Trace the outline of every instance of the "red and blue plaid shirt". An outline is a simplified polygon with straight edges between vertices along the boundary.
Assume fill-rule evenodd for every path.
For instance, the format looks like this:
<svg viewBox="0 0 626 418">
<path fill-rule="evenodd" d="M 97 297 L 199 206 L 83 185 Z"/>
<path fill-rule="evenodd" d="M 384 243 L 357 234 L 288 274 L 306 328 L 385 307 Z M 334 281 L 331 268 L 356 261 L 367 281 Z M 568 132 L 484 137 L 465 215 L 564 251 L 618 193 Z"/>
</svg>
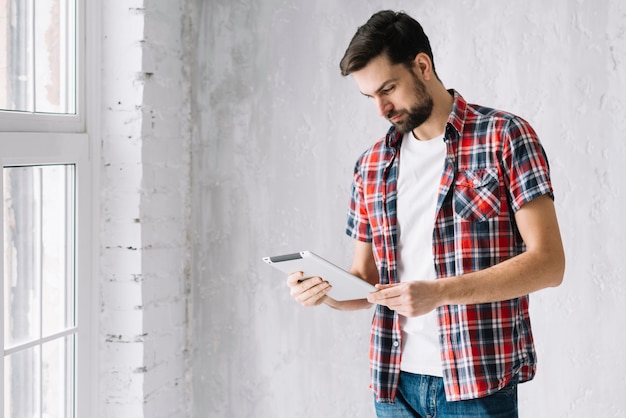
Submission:
<svg viewBox="0 0 626 418">
<path fill-rule="evenodd" d="M 455 276 L 487 268 L 524 252 L 525 246 L 516 226 L 514 215 L 525 203 L 545 194 L 553 195 L 546 155 L 535 133 L 528 123 L 515 115 L 467 103 L 456 91 L 450 91 L 454 96 L 454 104 L 445 129 L 446 159 L 440 185 L 432 241 L 435 267 L 438 278 Z M 452 402 L 486 396 L 502 388 L 517 374 L 520 383 L 532 379 L 536 370 L 536 358 L 528 310 L 528 295 L 510 300 L 485 304 L 440 306 L 437 310 L 443 376 L 447 399 Z M 356 239 L 372 243 L 381 283 L 398 283 L 396 254 L 398 241 L 396 207 L 399 152 L 402 135 L 392 127 L 386 136 L 365 152 L 359 159 L 355 168 L 348 219 L 347 234 Z M 373 320 L 370 348 L 370 361 L 373 389 L 379 402 L 394 402 L 400 371 L 402 341 L 398 313 L 378 304 Z"/>
</svg>

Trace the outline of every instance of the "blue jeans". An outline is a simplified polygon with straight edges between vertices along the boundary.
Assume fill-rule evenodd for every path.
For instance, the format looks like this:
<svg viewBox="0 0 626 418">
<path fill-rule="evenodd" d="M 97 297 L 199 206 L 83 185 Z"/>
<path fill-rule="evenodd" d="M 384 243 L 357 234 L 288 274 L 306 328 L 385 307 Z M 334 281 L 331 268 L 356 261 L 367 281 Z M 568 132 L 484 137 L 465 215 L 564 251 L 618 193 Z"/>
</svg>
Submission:
<svg viewBox="0 0 626 418">
<path fill-rule="evenodd" d="M 375 402 L 377 417 L 382 418 L 444 418 L 451 417 L 474 418 L 518 418 L 517 395 L 517 379 L 513 379 L 511 383 L 499 391 L 489 396 L 470 400 L 451 402 L 446 401 L 442 378 L 401 372 L 400 381 L 395 404 L 389 404 Z"/>
</svg>

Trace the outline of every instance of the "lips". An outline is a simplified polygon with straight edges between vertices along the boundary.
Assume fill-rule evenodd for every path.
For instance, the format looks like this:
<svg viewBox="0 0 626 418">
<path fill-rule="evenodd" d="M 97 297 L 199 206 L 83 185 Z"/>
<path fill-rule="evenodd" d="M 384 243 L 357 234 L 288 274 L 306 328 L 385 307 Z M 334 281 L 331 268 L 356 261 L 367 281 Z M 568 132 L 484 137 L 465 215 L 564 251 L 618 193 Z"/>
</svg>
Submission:
<svg viewBox="0 0 626 418">
<path fill-rule="evenodd" d="M 400 121 L 402 119 L 403 115 L 402 113 L 398 113 L 398 114 L 388 116 L 388 120 L 392 122 L 392 123 L 396 123 Z"/>
</svg>

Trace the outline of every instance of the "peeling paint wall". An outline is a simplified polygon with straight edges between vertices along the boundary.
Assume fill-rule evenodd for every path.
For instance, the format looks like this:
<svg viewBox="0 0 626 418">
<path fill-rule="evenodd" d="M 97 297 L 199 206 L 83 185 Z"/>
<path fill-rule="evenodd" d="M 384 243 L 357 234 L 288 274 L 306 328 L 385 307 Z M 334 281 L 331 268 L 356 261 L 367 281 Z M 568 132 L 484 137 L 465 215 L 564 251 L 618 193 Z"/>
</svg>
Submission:
<svg viewBox="0 0 626 418">
<path fill-rule="evenodd" d="M 191 401 L 189 362 L 190 204 L 191 87 L 189 77 L 191 40 L 186 37 L 191 35 L 189 1 L 154 0 L 116 1 L 102 3 L 102 131 L 92 134 L 101 141 L 101 245 L 99 265 L 101 270 L 98 343 L 99 361 L 98 391 L 100 404 L 94 407 L 94 417 L 168 418 L 189 416 Z"/>
<path fill-rule="evenodd" d="M 311 249 L 346 267 L 351 258 L 352 244 L 343 231 L 352 167 L 358 154 L 386 131 L 386 124 L 377 118 L 373 106 L 359 95 L 353 80 L 340 77 L 337 65 L 352 34 L 373 12 L 382 8 L 404 9 L 423 23 L 433 45 L 438 73 L 448 88 L 456 88 L 470 101 L 515 112 L 530 121 L 540 135 L 550 156 L 558 211 L 568 259 L 565 281 L 560 288 L 541 291 L 531 297 L 532 316 L 539 357 L 538 377 L 520 387 L 521 417 L 614 417 L 626 415 L 621 389 L 626 370 L 621 354 L 625 287 L 620 257 L 626 247 L 623 213 L 626 208 L 625 190 L 618 181 L 626 152 L 624 137 L 625 119 L 626 4 L 620 0 L 490 2 L 445 0 L 437 2 L 322 0 L 316 2 L 195 0 L 197 19 L 193 77 L 192 210 L 193 346 L 193 416 L 238 417 L 373 417 L 367 357 L 371 312 L 336 312 L 326 308 L 303 309 L 290 299 L 282 276 L 260 262 L 262 255 Z"/>
</svg>

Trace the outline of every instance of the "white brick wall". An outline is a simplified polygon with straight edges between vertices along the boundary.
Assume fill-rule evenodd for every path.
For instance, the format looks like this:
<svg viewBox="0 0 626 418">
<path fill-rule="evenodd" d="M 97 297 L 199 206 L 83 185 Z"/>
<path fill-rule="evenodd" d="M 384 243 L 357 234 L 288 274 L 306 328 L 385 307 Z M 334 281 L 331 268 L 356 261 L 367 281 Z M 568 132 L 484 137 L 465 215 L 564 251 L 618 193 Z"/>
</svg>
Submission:
<svg viewBox="0 0 626 418">
<path fill-rule="evenodd" d="M 189 143 L 190 139 L 188 63 L 187 28 L 183 26 L 183 12 L 188 8 L 186 0 L 127 1 L 117 0 L 102 3 L 102 137 L 101 268 L 99 417 L 123 418 L 160 417 L 186 417 L 190 408 L 189 379 L 186 374 L 188 358 L 189 248 Z"/>
</svg>

